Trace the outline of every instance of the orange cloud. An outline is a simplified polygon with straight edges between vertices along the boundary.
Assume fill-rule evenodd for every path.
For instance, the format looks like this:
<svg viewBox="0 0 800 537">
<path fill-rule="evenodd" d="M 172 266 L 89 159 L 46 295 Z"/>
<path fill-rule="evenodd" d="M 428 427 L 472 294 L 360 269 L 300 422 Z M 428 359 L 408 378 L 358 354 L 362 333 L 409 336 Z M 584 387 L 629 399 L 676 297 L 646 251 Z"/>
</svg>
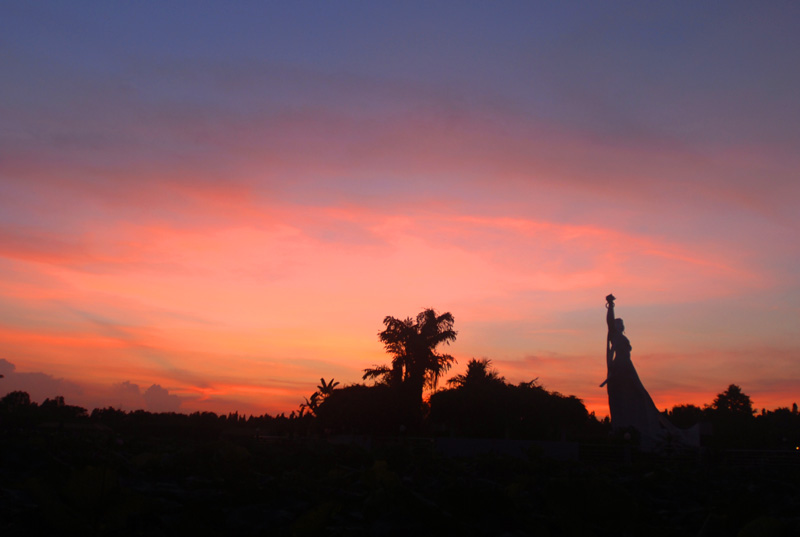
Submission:
<svg viewBox="0 0 800 537">
<path fill-rule="evenodd" d="M 387 122 L 341 114 L 288 111 L 279 117 L 227 118 L 215 132 L 202 131 L 203 159 L 174 159 L 165 154 L 124 167 L 125 159 L 96 166 L 90 155 L 75 155 L 67 171 L 54 155 L 16 154 L 6 171 L 23 180 L 12 187 L 29 213 L 53 219 L 40 225 L 23 218 L 0 233 L 0 272 L 13 277 L 0 283 L 0 299 L 23 314 L 0 337 L 32 366 L 53 364 L 56 375 L 92 363 L 88 375 L 98 381 L 127 380 L 145 386 L 156 383 L 187 398 L 186 405 L 239 400 L 232 392 L 245 379 L 262 379 L 265 386 L 294 382 L 286 391 L 259 392 L 261 397 L 301 397 L 317 377 L 333 372 L 344 381 L 357 381 L 362 368 L 385 359 L 375 337 L 384 315 L 412 315 L 428 305 L 455 313 L 461 332 L 457 352 L 515 362 L 530 353 L 587 356 L 604 330 L 591 310 L 609 290 L 619 294 L 631 315 L 631 328 L 641 330 L 634 347 L 675 353 L 677 345 L 724 345 L 724 327 L 758 326 L 757 334 L 773 334 L 778 315 L 765 312 L 760 320 L 721 319 L 720 306 L 745 295 L 772 292 L 782 280 L 754 252 L 777 250 L 787 240 L 770 243 L 765 222 L 731 223 L 731 230 L 706 232 L 703 224 L 721 227 L 713 200 L 728 170 L 721 153 L 699 158 L 680 147 L 601 141 L 552 125 L 522 123 L 495 109 L 455 110 L 431 102 L 413 114 L 397 113 Z M 153 135 L 180 134 L 175 143 L 192 145 L 193 117 L 183 116 L 151 124 Z M 575 365 L 597 383 L 593 360 L 539 363 L 559 387 Z M 672 330 L 657 332 L 638 321 L 652 307 L 670 311 Z M 702 306 L 704 336 L 680 323 Z M 719 195 L 723 207 L 752 192 L 744 185 L 734 185 L 734 192 Z M 601 400 L 592 391 L 565 379 L 561 391 Z M 77 310 L 107 320 L 118 329 L 76 315 Z M 696 188 L 691 181 L 707 172 L 715 179 Z M 738 241 L 743 228 L 766 239 Z M 98 366 L 100 353 L 116 363 Z M 32 196 L 25 184 L 34 185 L 42 195 Z M 758 193 L 759 203 L 769 203 L 770 194 Z M 788 261 L 794 250 L 781 250 Z"/>
<path fill-rule="evenodd" d="M 571 353 L 585 351 L 587 327 L 558 318 L 603 296 L 617 282 L 625 282 L 624 297 L 628 304 L 707 299 L 761 284 L 748 269 L 721 259 L 717 253 L 593 225 L 567 225 L 542 220 L 421 212 L 414 216 L 384 214 L 353 206 L 315 210 L 299 208 L 265 224 L 235 219 L 232 226 L 216 228 L 121 224 L 89 237 L 93 257 L 86 257 L 82 248 L 73 257 L 67 247 L 57 258 L 17 257 L 18 261 L 46 276 L 55 294 L 70 305 L 68 311 L 101 311 L 116 322 L 107 323 L 90 314 L 67 322 L 62 332 L 41 326 L 3 334 L 6 341 L 20 349 L 25 345 L 51 360 L 66 359 L 76 368 L 87 362 L 79 352 L 101 352 L 117 361 L 116 369 L 101 366 L 103 379 L 122 374 L 140 384 L 159 383 L 178 393 L 210 393 L 222 359 L 232 381 L 253 376 L 312 380 L 334 369 L 343 381 L 357 381 L 364 366 L 382 361 L 382 350 L 374 339 L 384 315 L 410 315 L 429 305 L 454 312 L 464 327 L 462 340 L 481 354 L 522 354 L 535 347 Z M 45 293 L 31 291 L 13 296 L 48 311 Z M 324 230 L 346 223 L 351 234 L 325 236 Z M 292 363 L 320 356 L 323 370 Z M 257 369 L 262 359 L 276 366 L 269 375 Z M 552 362 L 543 368 L 555 375 L 559 367 Z M 174 371 L 191 370 L 195 381 Z M 240 357 L 253 356 L 250 364 Z"/>
</svg>

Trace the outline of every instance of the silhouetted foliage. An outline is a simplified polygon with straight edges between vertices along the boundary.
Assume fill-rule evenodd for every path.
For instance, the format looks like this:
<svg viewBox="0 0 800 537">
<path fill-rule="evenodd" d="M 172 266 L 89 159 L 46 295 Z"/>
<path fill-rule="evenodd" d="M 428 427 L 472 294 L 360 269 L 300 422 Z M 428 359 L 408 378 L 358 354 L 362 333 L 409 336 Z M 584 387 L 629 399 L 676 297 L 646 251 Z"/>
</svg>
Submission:
<svg viewBox="0 0 800 537">
<path fill-rule="evenodd" d="M 486 358 L 479 359 L 471 358 L 467 364 L 467 370 L 465 374 L 460 374 L 453 377 L 447 381 L 448 385 L 455 387 L 472 388 L 478 388 L 492 384 L 500 384 L 504 383 L 505 379 L 499 375 L 498 371 L 491 367 L 491 360 Z"/>
<path fill-rule="evenodd" d="M 451 313 L 438 314 L 434 309 L 425 309 L 417 315 L 416 319 L 408 318 L 402 320 L 389 316 L 384 319 L 385 330 L 378 334 L 388 353 L 392 355 L 391 367 L 383 365 L 365 369 L 363 379 L 375 379 L 395 390 L 398 395 L 398 401 L 406 415 L 405 419 L 406 425 L 416 429 L 422 416 L 422 400 L 424 387 L 435 388 L 441 375 L 447 371 L 455 360 L 451 355 L 437 353 L 436 348 L 442 344 L 448 345 L 456 339 L 457 333 L 453 328 L 454 319 Z"/>
<path fill-rule="evenodd" d="M 791 410 L 785 407 L 766 412 L 755 420 L 760 423 L 758 429 L 764 442 L 765 447 L 789 449 L 797 451 L 800 446 L 800 416 L 795 409 Z"/>
<path fill-rule="evenodd" d="M 334 378 L 327 382 L 322 378 L 320 378 L 320 385 L 317 386 L 317 390 L 308 398 L 304 398 L 304 402 L 300 406 L 299 417 L 303 417 L 307 415 L 315 415 L 318 407 L 328 396 L 332 394 L 334 389 L 340 383 L 334 381 Z"/>
<path fill-rule="evenodd" d="M 587 425 L 590 418 L 583 403 L 573 396 L 564 396 L 556 392 L 549 392 L 534 381 L 511 385 L 505 383 L 499 373 L 489 368 L 490 360 L 472 360 L 468 365 L 467 374 L 454 377 L 453 388 L 436 392 L 430 397 L 430 426 L 439 433 L 461 436 L 555 440 L 579 436 Z"/>
<path fill-rule="evenodd" d="M 501 382 L 496 383 L 474 384 L 465 384 L 456 388 L 441 390 L 431 395 L 429 402 L 430 408 L 429 418 L 430 426 L 435 432 L 456 436 L 505 438 L 509 436 L 508 426 L 511 422 L 519 419 L 519 415 L 510 413 L 513 404 L 509 387 Z"/>
<path fill-rule="evenodd" d="M 184 414 L 97 408 L 88 415 L 56 396 L 37 406 L 23 391 L 0 398 L 0 474 L 3 478 L 0 529 L 4 535 L 305 535 L 318 534 L 507 535 L 796 535 L 800 530 L 796 509 L 800 494 L 796 446 L 800 424 L 797 412 L 784 407 L 755 416 L 734 412 L 753 426 L 748 443 L 770 451 L 724 451 L 716 458 L 703 453 L 682 457 L 643 455 L 609 440 L 604 447 L 612 457 L 589 457 L 598 437 L 580 447 L 580 459 L 564 462 L 546 458 L 532 446 L 526 456 L 512 457 L 493 454 L 447 456 L 436 444 L 444 440 L 400 435 L 403 422 L 393 388 L 381 384 L 374 386 L 357 385 L 333 389 L 318 407 L 318 416 L 249 416 L 203 412 Z M 484 361 L 473 366 L 476 381 L 456 382 L 431 396 L 429 422 L 443 426 L 437 432 L 537 439 L 573 439 L 598 425 L 577 398 L 548 391 L 534 382 L 509 385 Z M 369 449 L 341 443 L 347 436 L 325 441 L 306 437 L 309 423 L 325 424 L 330 433 L 377 434 Z M 71 408 L 67 419 L 54 425 L 48 416 Z M 27 426 L 11 423 L 10 416 L 25 416 Z M 687 414 L 696 414 L 697 407 L 682 405 Z"/>
<path fill-rule="evenodd" d="M 0 401 L 0 405 L 9 411 L 13 411 L 21 407 L 27 407 L 33 404 L 28 393 L 23 391 L 12 391 L 5 395 Z"/>
<path fill-rule="evenodd" d="M 703 420 L 704 413 L 702 409 L 695 405 L 688 404 L 686 405 L 675 405 L 667 415 L 668 419 L 676 426 L 682 429 L 687 429 L 697 424 Z"/>
<path fill-rule="evenodd" d="M 741 388 L 738 385 L 732 384 L 725 391 L 717 395 L 710 407 L 713 414 L 739 417 L 740 418 L 752 418 L 755 413 L 750 397 L 742 392 Z"/>
<path fill-rule="evenodd" d="M 326 382 L 324 378 L 320 378 L 320 383 L 317 387 L 319 394 L 324 398 L 332 394 L 335 387 L 341 383 L 334 381 L 333 377 L 330 381 Z"/>
<path fill-rule="evenodd" d="M 758 424 L 754 415 L 755 413 L 750 397 L 744 393 L 738 385 L 731 384 L 725 391 L 717 395 L 711 405 L 706 407 L 705 412 L 713 427 L 713 444 L 718 447 L 731 447 L 744 448 L 755 447 L 762 444 L 763 440 L 758 433 Z"/>
<path fill-rule="evenodd" d="M 4 396 L 0 401 L 0 415 L 2 418 L 2 423 L 8 427 L 17 427 L 31 424 L 39 419 L 37 411 L 38 407 L 36 403 L 32 402 L 28 393 L 23 391 L 12 391 Z"/>
<path fill-rule="evenodd" d="M 67 421 L 85 417 L 87 416 L 87 410 L 82 407 L 66 404 L 63 396 L 58 396 L 52 399 L 46 399 L 40 406 L 41 413 L 48 419 L 56 421 Z"/>
<path fill-rule="evenodd" d="M 90 417 L 92 421 L 103 423 L 113 428 L 117 428 L 123 426 L 128 417 L 128 413 L 120 409 L 116 409 L 112 407 L 107 407 L 103 408 L 97 408 L 92 410 Z"/>
<path fill-rule="evenodd" d="M 360 434 L 387 434 L 394 435 L 400 433 L 405 424 L 405 412 L 397 404 L 398 400 L 396 390 L 385 384 L 370 386 L 357 384 L 341 388 L 333 391 L 317 409 L 317 417 L 323 430 L 335 433 Z"/>
</svg>

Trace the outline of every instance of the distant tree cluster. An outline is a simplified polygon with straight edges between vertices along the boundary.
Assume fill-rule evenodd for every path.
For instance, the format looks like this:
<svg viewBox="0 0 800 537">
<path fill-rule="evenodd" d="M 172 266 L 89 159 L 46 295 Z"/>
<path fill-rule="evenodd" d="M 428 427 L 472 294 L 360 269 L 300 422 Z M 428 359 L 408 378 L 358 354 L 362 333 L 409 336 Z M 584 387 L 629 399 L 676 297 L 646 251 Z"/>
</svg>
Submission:
<svg viewBox="0 0 800 537">
<path fill-rule="evenodd" d="M 57 422 L 72 421 L 87 417 L 87 410 L 81 407 L 66 404 L 63 396 L 57 396 L 53 398 L 48 398 L 40 405 L 32 401 L 28 393 L 21 391 L 11 391 L 0 400 L 0 415 L 5 425 L 21 425 L 29 423 Z"/>
<path fill-rule="evenodd" d="M 81 407 L 67 404 L 61 395 L 35 404 L 26 392 L 12 391 L 0 399 L 0 427 L 8 432 L 21 428 L 101 425 L 122 433 L 128 431 L 144 434 L 218 437 L 225 434 L 244 434 L 257 437 L 272 436 L 322 436 L 331 434 L 456 436 L 460 437 L 553 440 L 564 439 L 598 441 L 608 438 L 611 431 L 608 420 L 598 421 L 577 397 L 546 390 L 536 379 L 516 384 L 509 384 L 487 358 L 468 360 L 466 371 L 449 378 L 447 388 L 435 390 L 426 401 L 423 397 L 426 388 L 434 389 L 455 361 L 451 355 L 439 352 L 438 347 L 456 341 L 453 314 L 426 309 L 414 318 L 399 319 L 388 315 L 383 322 L 386 328 L 377 335 L 392 358 L 390 365 L 378 365 L 365 370 L 364 379 L 375 383 L 343 386 L 334 380 L 321 378 L 317 390 L 289 415 L 240 416 L 237 412 L 219 416 L 213 412 L 177 413 L 151 413 L 143 410 L 125 411 L 109 407 L 88 411 Z M 757 413 L 749 396 L 737 384 L 732 384 L 704 408 L 693 405 L 677 405 L 663 415 L 679 428 L 700 427 L 704 445 L 722 448 L 800 448 L 800 415 L 796 406 Z"/>
<path fill-rule="evenodd" d="M 389 384 L 379 383 L 373 386 L 354 385 L 335 390 L 327 401 L 318 408 L 319 425 L 326 430 L 339 433 L 368 433 L 389 435 L 407 432 L 414 432 L 435 435 L 493 438 L 555 439 L 574 438 L 598 433 L 603 426 L 588 413 L 582 402 L 574 396 L 566 396 L 548 391 L 533 381 L 510 385 L 491 367 L 488 359 L 473 359 L 469 361 L 467 374 L 454 376 L 448 383 L 452 387 L 434 392 L 427 402 L 418 402 L 424 416 L 418 431 L 411 431 L 406 419 L 408 415 L 399 404 L 400 396 Z"/>
<path fill-rule="evenodd" d="M 764 409 L 757 414 L 750 397 L 736 384 L 731 384 L 727 389 L 717 395 L 712 403 L 702 408 L 695 405 L 676 405 L 664 415 L 677 426 L 686 429 L 699 425 L 704 425 L 707 441 L 711 446 L 734 448 L 797 448 L 800 444 L 800 416 L 796 402 L 791 409 L 786 407 L 768 411 Z"/>
<path fill-rule="evenodd" d="M 583 403 L 575 397 L 548 392 L 534 381 L 511 386 L 492 366 L 489 359 L 472 359 L 467 365 L 467 373 L 456 375 L 448 381 L 449 388 L 434 392 L 427 402 L 423 398 L 425 387 L 435 389 L 442 376 L 455 361 L 451 355 L 438 352 L 437 347 L 453 342 L 457 335 L 452 314 L 425 309 L 414 318 L 399 319 L 389 316 L 384 319 L 385 330 L 377 334 L 392 358 L 391 364 L 374 366 L 365 370 L 364 380 L 372 379 L 377 382 L 371 386 L 357 384 L 334 390 L 314 410 L 322 430 L 331 432 L 393 434 L 403 433 L 506 438 L 555 439 L 579 436 L 597 428 L 599 422 L 589 415 Z"/>
<path fill-rule="evenodd" d="M 448 388 L 434 392 L 427 401 L 423 400 L 424 387 L 435 388 L 441 377 L 455 361 L 452 356 L 437 352 L 437 346 L 455 341 L 454 319 L 451 313 L 438 314 L 434 309 L 426 309 L 414 318 L 398 319 L 390 316 L 384 319 L 385 330 L 378 334 L 392 358 L 391 365 L 374 366 L 365 370 L 364 379 L 377 380 L 373 386 L 358 384 L 328 391 L 324 403 L 314 406 L 318 430 L 336 433 L 398 434 L 407 432 L 427 434 L 494 438 L 557 439 L 599 439 L 610 434 L 609 420 L 599 421 L 588 412 L 580 399 L 547 390 L 534 380 L 513 385 L 508 383 L 486 358 L 469 360 L 465 373 L 455 375 L 447 381 Z M 721 447 L 787 447 L 800 445 L 800 419 L 796 407 L 763 412 L 757 416 L 750 399 L 737 385 L 732 384 L 703 409 L 694 405 L 678 405 L 665 415 L 677 426 L 686 429 L 702 423 L 704 435 L 710 445 Z"/>
<path fill-rule="evenodd" d="M 89 413 L 85 408 L 67 404 L 61 396 L 45 400 L 41 405 L 31 400 L 29 394 L 21 391 L 12 391 L 0 399 L 0 427 L 7 433 L 35 428 L 52 429 L 56 431 L 102 431 L 95 426 L 107 427 L 106 432 L 152 436 L 174 436 L 214 438 L 243 431 L 249 435 L 293 436 L 308 433 L 308 422 L 299 413 L 253 416 L 246 417 L 235 412 L 223 416 L 212 412 L 196 412 L 189 414 L 171 412 L 155 413 L 143 410 L 126 411 L 112 407 L 96 408 Z"/>
<path fill-rule="evenodd" d="M 430 399 L 430 424 L 438 433 L 459 436 L 504 438 L 521 438 L 547 440 L 574 439 L 587 434 L 591 426 L 590 417 L 584 405 L 578 398 L 549 391 L 538 385 L 536 380 L 520 383 L 516 385 L 509 384 L 494 370 L 490 368 L 490 359 L 477 360 L 473 358 L 468 364 L 466 375 L 454 377 L 451 381 L 451 388 L 434 393 Z"/>
</svg>

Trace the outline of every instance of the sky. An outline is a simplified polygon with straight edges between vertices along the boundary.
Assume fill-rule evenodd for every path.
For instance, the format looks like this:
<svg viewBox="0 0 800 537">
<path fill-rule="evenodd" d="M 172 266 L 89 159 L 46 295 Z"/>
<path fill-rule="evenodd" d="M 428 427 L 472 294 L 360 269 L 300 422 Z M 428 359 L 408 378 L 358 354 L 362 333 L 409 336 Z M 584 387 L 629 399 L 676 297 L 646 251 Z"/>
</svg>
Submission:
<svg viewBox="0 0 800 537">
<path fill-rule="evenodd" d="M 488 358 L 510 383 L 535 380 L 547 389 L 579 397 L 599 417 L 608 413 L 605 379 L 605 295 L 613 293 L 633 349 L 634 365 L 658 407 L 709 403 L 730 384 L 739 384 L 758 409 L 790 406 L 800 399 L 800 125 L 800 4 L 793 2 L 356 2 L 27 2 L 12 0 L 0 4 L 0 372 L 0 393 L 25 389 L 36 402 L 58 395 L 79 406 L 188 412 L 290 413 L 315 390 L 320 378 L 359 383 L 364 368 L 390 361 L 378 338 L 384 316 L 406 318 L 428 307 L 453 313 L 458 339 L 446 350 L 458 360 L 451 373 L 462 373 L 469 358 Z"/>
</svg>

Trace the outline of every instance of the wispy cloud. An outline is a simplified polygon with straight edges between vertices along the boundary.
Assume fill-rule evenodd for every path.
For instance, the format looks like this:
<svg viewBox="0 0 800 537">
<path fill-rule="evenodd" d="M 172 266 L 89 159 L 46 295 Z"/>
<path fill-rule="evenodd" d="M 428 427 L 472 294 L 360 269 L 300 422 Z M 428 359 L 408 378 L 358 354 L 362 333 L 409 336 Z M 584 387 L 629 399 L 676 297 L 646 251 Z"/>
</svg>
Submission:
<svg viewBox="0 0 800 537">
<path fill-rule="evenodd" d="M 455 354 L 489 356 L 510 369 L 506 376 L 525 380 L 533 368 L 557 389 L 602 404 L 594 386 L 603 370 L 591 354 L 604 329 L 595 307 L 609 291 L 618 295 L 646 376 L 651 354 L 679 368 L 693 365 L 680 356 L 705 357 L 710 369 L 694 381 L 671 369 L 660 370 L 653 393 L 692 396 L 722 380 L 724 369 L 777 386 L 772 368 L 762 376 L 743 359 L 731 361 L 731 348 L 771 348 L 783 356 L 800 345 L 790 321 L 797 312 L 798 200 L 796 33 L 780 10 L 735 5 L 724 8 L 650 6 L 617 13 L 588 4 L 578 9 L 520 5 L 498 10 L 462 6 L 456 20 L 446 7 L 375 6 L 340 29 L 323 6 L 312 15 L 291 6 L 192 7 L 192 25 L 186 25 L 184 8 L 177 5 L 154 18 L 143 6 L 102 6 L 103 18 L 78 7 L 17 6 L 0 21 L 3 118 L 0 140 L 0 340 L 19 367 L 80 383 L 86 393 L 101 393 L 100 385 L 159 386 L 152 394 L 183 409 L 299 399 L 321 374 L 355 382 L 362 367 L 383 359 L 376 335 L 384 315 L 410 316 L 428 305 L 455 313 L 461 331 Z"/>
</svg>

